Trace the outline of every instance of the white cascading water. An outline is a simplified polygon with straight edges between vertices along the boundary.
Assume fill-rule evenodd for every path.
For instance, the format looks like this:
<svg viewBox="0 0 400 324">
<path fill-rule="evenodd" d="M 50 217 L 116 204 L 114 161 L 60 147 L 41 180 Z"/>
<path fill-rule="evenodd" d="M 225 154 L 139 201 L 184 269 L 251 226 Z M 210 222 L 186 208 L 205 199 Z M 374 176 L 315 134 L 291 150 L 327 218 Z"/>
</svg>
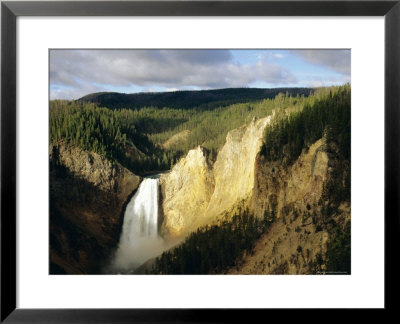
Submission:
<svg viewBox="0 0 400 324">
<path fill-rule="evenodd" d="M 130 271 L 135 269 L 147 260 L 159 254 L 163 249 L 163 244 L 162 240 L 158 235 L 159 199 L 159 179 L 149 178 L 145 178 L 140 185 L 136 193 L 131 199 L 126 208 L 124 216 L 122 232 L 120 239 L 119 246 L 114 259 L 113 264 L 114 270 L 118 272 Z"/>
<path fill-rule="evenodd" d="M 158 179 L 147 178 L 143 180 L 139 187 L 137 192 L 127 206 L 124 217 L 123 229 L 120 244 L 131 244 L 138 235 L 143 236 L 152 237 L 157 236 L 158 232 L 157 228 L 158 224 Z"/>
</svg>

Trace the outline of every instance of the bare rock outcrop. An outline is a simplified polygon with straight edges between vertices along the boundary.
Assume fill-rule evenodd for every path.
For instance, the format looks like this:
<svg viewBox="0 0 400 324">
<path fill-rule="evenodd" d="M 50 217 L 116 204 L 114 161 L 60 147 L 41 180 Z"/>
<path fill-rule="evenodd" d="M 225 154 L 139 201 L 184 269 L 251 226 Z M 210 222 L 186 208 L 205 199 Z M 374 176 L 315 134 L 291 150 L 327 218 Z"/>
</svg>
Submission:
<svg viewBox="0 0 400 324">
<path fill-rule="evenodd" d="M 215 183 L 215 189 L 206 212 L 206 219 L 214 218 L 230 209 L 234 206 L 244 201 L 250 201 L 253 192 L 255 172 L 255 167 L 256 157 L 259 152 L 262 145 L 262 141 L 264 130 L 270 121 L 270 116 L 259 120 L 254 119 L 250 124 L 231 131 L 227 135 L 225 144 L 219 153 L 213 168 Z"/>
<path fill-rule="evenodd" d="M 191 228 L 198 218 L 202 216 L 207 207 L 212 194 L 214 190 L 214 177 L 210 166 L 207 161 L 207 151 L 200 146 L 192 150 L 174 166 L 170 173 L 162 175 L 160 179 L 162 198 L 163 196 L 163 214 L 164 214 L 161 231 L 162 234 L 171 237 L 178 237 Z"/>
<path fill-rule="evenodd" d="M 256 168 L 255 187 L 253 199 L 253 208 L 256 216 L 263 217 L 265 210 L 273 210 L 278 218 L 287 213 L 287 209 L 296 209 L 300 211 L 305 211 L 309 207 L 317 203 L 322 194 L 323 188 L 329 173 L 329 157 L 326 148 L 325 139 L 320 139 L 313 144 L 307 151 L 302 154 L 292 166 L 284 166 L 275 162 L 266 162 L 261 154 L 257 158 Z"/>
<path fill-rule="evenodd" d="M 53 146 L 50 147 L 50 159 L 58 159 L 59 162 L 66 167 L 71 174 L 76 177 L 86 181 L 101 190 L 110 194 L 115 195 L 121 200 L 125 201 L 128 195 L 137 188 L 140 182 L 141 178 L 131 172 L 118 163 L 113 163 L 103 156 L 94 152 L 85 151 L 78 147 L 73 145 L 63 145 Z"/>
<path fill-rule="evenodd" d="M 219 153 L 213 167 L 208 164 L 205 149 L 199 147 L 189 152 L 186 157 L 180 160 L 169 173 L 161 177 L 163 220 L 163 234 L 172 237 L 181 236 L 203 225 L 215 223 L 220 215 L 228 213 L 234 209 L 236 205 L 246 202 L 250 205 L 254 185 L 255 167 L 256 157 L 261 147 L 264 130 L 271 117 L 260 119 L 254 119 L 250 124 L 231 131 L 227 135 L 225 144 Z"/>
</svg>

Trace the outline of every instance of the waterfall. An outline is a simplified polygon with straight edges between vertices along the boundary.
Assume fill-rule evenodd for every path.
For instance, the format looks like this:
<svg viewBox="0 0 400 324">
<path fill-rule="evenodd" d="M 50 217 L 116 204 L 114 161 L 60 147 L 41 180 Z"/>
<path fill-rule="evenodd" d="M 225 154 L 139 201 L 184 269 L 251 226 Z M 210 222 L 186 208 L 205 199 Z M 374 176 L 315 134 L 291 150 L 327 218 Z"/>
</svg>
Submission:
<svg viewBox="0 0 400 324">
<path fill-rule="evenodd" d="M 116 271 L 124 271 L 133 270 L 149 259 L 158 255 L 163 249 L 163 244 L 162 239 L 158 237 L 159 198 L 159 179 L 151 178 L 145 178 L 140 185 L 136 193 L 131 199 L 126 208 L 124 216 L 122 231 L 118 248 L 113 262 L 113 266 Z"/>
<path fill-rule="evenodd" d="M 158 184 L 159 180 L 148 178 L 143 180 L 139 187 L 137 192 L 128 204 L 125 213 L 122 234 L 120 244 L 129 244 L 134 241 L 135 237 L 139 236 L 156 237 L 158 234 Z"/>
</svg>

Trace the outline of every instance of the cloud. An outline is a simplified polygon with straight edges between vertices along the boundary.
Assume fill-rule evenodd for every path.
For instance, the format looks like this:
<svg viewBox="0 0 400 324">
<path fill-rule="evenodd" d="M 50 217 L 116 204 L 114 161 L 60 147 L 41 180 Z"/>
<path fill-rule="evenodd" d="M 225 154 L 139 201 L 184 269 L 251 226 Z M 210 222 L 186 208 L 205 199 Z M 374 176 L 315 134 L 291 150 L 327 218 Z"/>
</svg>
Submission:
<svg viewBox="0 0 400 324">
<path fill-rule="evenodd" d="M 344 78 L 334 79 L 328 79 L 316 78 L 311 80 L 305 81 L 305 86 L 308 87 L 324 87 L 329 86 L 342 85 L 351 81 L 349 77 L 342 77 Z"/>
<path fill-rule="evenodd" d="M 346 76 L 350 76 L 351 70 L 351 50 L 292 50 L 291 53 L 299 56 L 305 61 L 312 64 L 317 65 L 323 66 L 331 70 Z"/>
<path fill-rule="evenodd" d="M 234 62 L 232 54 L 229 50 L 51 50 L 50 55 L 50 88 L 51 98 L 77 98 L 94 91 L 110 91 L 110 89 L 125 88 L 147 89 L 156 87 L 166 89 L 206 89 L 247 86 L 258 81 L 271 84 L 292 84 L 297 82 L 296 77 L 285 67 L 272 63 L 266 58 L 261 57 L 255 64 L 247 64 Z"/>
</svg>

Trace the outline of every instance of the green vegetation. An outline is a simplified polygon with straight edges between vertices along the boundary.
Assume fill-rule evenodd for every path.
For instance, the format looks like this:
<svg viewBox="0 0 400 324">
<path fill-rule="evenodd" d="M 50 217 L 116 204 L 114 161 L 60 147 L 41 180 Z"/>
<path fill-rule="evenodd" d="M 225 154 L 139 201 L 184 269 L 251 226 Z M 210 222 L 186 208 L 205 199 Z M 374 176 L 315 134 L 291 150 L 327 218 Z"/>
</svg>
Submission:
<svg viewBox="0 0 400 324">
<path fill-rule="evenodd" d="M 117 161 L 129 169 L 139 172 L 143 171 L 168 169 L 174 157 L 154 145 L 142 132 L 138 131 L 135 125 L 141 118 L 134 115 L 132 111 L 124 110 L 112 111 L 106 108 L 101 108 L 91 104 L 80 104 L 70 103 L 63 101 L 52 101 L 50 104 L 50 142 L 54 144 L 60 141 L 70 144 L 76 145 L 86 150 L 97 152 L 112 161 Z"/>
<path fill-rule="evenodd" d="M 351 174 L 351 111 L 350 84 L 340 87 L 322 89 L 313 96 L 305 103 L 303 109 L 300 105 L 292 109 L 276 109 L 272 125 L 266 129 L 263 148 L 261 152 L 267 162 L 277 162 L 286 167 L 294 163 L 303 151 L 307 151 L 312 144 L 323 137 L 326 144 L 324 148 L 329 155 L 330 163 L 330 169 L 328 178 L 324 185 L 321 198 L 318 203 L 317 213 L 315 209 L 311 215 L 312 221 L 315 226 L 315 232 L 327 231 L 331 238 L 328 244 L 328 251 L 325 256 L 319 255 L 316 262 L 312 264 L 312 272 L 323 271 L 321 265 L 326 262 L 326 267 L 324 271 L 350 273 L 350 236 L 350 222 L 344 227 L 337 222 L 337 216 L 341 214 L 339 206 L 345 202 L 350 202 Z M 311 205 L 306 205 L 307 210 L 311 211 Z M 295 232 L 300 233 L 300 228 L 296 227 Z M 297 214 L 293 211 L 294 220 Z"/>
<path fill-rule="evenodd" d="M 170 150 L 177 152 L 186 152 L 200 144 L 212 152 L 214 157 L 225 142 L 227 133 L 231 130 L 251 122 L 254 117 L 259 118 L 265 117 L 272 113 L 273 109 L 280 103 L 286 107 L 288 107 L 306 102 L 308 98 L 302 97 L 287 97 L 282 94 L 273 99 L 269 99 L 258 102 L 251 102 L 243 104 L 237 104 L 225 107 L 221 107 L 211 110 L 200 111 L 199 109 L 191 110 L 192 115 L 183 123 L 167 132 L 161 132 L 152 134 L 148 137 L 155 143 L 162 144 L 172 136 L 186 130 L 190 132 L 184 143 L 179 142 L 170 146 Z"/>
<path fill-rule="evenodd" d="M 215 160 L 218 151 L 224 143 L 228 131 L 248 123 L 255 117 L 260 118 L 271 114 L 275 108 L 290 109 L 297 106 L 302 106 L 315 100 L 314 94 L 308 97 L 300 96 L 299 93 L 310 93 L 301 89 L 294 89 L 286 94 L 281 93 L 272 99 L 221 106 L 217 105 L 218 101 L 190 108 L 181 109 L 171 108 L 146 107 L 139 109 L 112 109 L 100 107 L 96 104 L 82 101 L 71 102 L 54 100 L 50 102 L 50 143 L 56 143 L 63 141 L 68 144 L 78 145 L 86 150 L 91 150 L 103 155 L 112 161 L 117 161 L 134 172 L 139 173 L 166 170 L 176 163 L 178 159 L 186 154 L 189 150 L 201 145 L 210 151 L 209 157 L 210 161 Z M 166 147 L 162 146 L 169 138 L 185 130 L 188 134 L 183 140 L 177 141 Z M 298 93 L 295 97 L 290 96 L 291 92 Z M 245 91 L 250 92 L 251 89 L 244 89 L 238 93 Z M 234 89 L 229 89 L 230 94 L 234 93 Z M 203 92 L 193 92 L 198 95 Z"/>
<path fill-rule="evenodd" d="M 303 109 L 288 114 L 281 110 L 274 124 L 266 129 L 265 136 L 265 143 L 262 152 L 268 161 L 273 161 L 280 160 L 286 165 L 293 163 L 299 156 L 303 149 L 308 149 L 310 145 L 325 135 L 328 144 L 335 143 L 338 147 L 340 152 L 345 159 L 350 159 L 350 125 L 351 121 L 350 104 L 350 85 L 330 89 L 328 94 L 319 98 L 313 104 L 305 103 Z"/>
<path fill-rule="evenodd" d="M 129 108 L 130 109 L 138 109 L 151 106 L 159 108 L 168 107 L 178 109 L 191 109 L 196 107 L 202 110 L 213 109 L 220 107 L 228 106 L 237 103 L 241 103 L 273 98 L 280 93 L 287 93 L 291 96 L 307 96 L 314 91 L 309 88 L 275 88 L 269 89 L 247 88 L 229 88 L 225 89 L 194 91 L 154 92 L 128 94 L 111 92 L 103 92 L 90 94 L 78 100 L 80 102 L 87 102 L 96 103 L 101 106 L 113 109 Z"/>
<path fill-rule="evenodd" d="M 274 215 L 269 213 L 265 214 L 263 219 L 258 219 L 246 211 L 236 215 L 229 221 L 224 221 L 221 225 L 207 226 L 199 229 L 193 233 L 180 245 L 172 250 L 165 252 L 156 260 L 150 273 L 157 274 L 207 274 L 220 273 L 240 262 L 242 256 L 244 252 L 248 253 L 252 250 L 254 242 L 267 230 L 274 219 Z"/>
<path fill-rule="evenodd" d="M 327 271 L 338 272 L 342 272 L 345 274 L 351 274 L 351 225 L 350 221 L 346 223 L 344 230 L 339 229 L 341 228 L 336 228 L 332 238 L 329 243 L 327 253 L 326 255 L 327 259 Z"/>
</svg>

